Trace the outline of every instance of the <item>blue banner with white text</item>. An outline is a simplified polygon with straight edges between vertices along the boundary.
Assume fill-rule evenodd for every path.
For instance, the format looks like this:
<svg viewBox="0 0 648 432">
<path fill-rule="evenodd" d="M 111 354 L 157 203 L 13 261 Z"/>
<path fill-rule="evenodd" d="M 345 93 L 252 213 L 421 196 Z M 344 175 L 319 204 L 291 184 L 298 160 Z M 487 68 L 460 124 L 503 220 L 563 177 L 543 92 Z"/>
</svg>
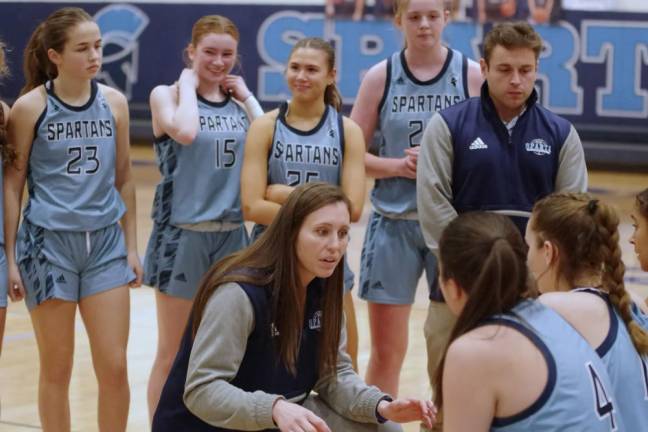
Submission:
<svg viewBox="0 0 648 432">
<path fill-rule="evenodd" d="M 192 24 L 203 14 L 222 14 L 233 20 L 241 30 L 240 65 L 234 72 L 243 75 L 249 87 L 266 107 L 272 107 L 289 96 L 283 78 L 284 65 L 293 42 L 304 36 L 319 36 L 330 40 L 335 44 L 338 60 L 338 84 L 346 105 L 353 104 L 363 73 L 371 66 L 402 47 L 402 37 L 390 20 L 375 19 L 353 20 L 326 19 L 322 6 L 287 6 L 251 4 L 89 3 L 35 3 L 1 2 L 0 7 L 0 37 L 9 47 L 8 58 L 12 74 L 0 88 L 1 97 L 9 102 L 16 98 L 23 83 L 21 70 L 22 51 L 35 26 L 54 10 L 64 5 L 81 6 L 95 17 L 101 29 L 104 42 L 104 63 L 99 79 L 119 89 L 129 98 L 134 124 L 149 120 L 148 95 L 155 85 L 175 82 L 183 66 L 182 52 L 189 41 Z M 592 139 L 644 141 L 648 146 L 648 14 L 585 12 L 564 10 L 560 21 L 552 25 L 536 25 L 546 44 L 541 57 L 537 84 L 543 105 L 573 122 L 584 137 Z M 481 40 L 488 26 L 472 22 L 451 22 L 443 35 L 449 44 L 475 59 L 479 58 Z"/>
</svg>

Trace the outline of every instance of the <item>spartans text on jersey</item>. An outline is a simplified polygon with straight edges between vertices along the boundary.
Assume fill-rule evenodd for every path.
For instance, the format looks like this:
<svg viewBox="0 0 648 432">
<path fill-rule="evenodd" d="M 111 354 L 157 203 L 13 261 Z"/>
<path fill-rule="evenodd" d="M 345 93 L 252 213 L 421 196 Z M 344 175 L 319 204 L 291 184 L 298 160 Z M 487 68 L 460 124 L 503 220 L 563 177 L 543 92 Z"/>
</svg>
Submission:
<svg viewBox="0 0 648 432">
<path fill-rule="evenodd" d="M 283 143 L 277 140 L 274 149 L 273 157 L 277 159 L 282 159 L 286 162 L 305 163 L 309 163 L 318 165 L 333 166 L 338 166 L 340 163 L 340 153 L 338 148 L 334 147 L 295 143 Z"/>
<path fill-rule="evenodd" d="M 82 120 L 63 122 L 51 122 L 47 124 L 47 141 L 69 140 L 95 138 L 108 138 L 113 136 L 113 131 L 112 120 L 108 119 L 98 119 L 94 120 Z"/>
<path fill-rule="evenodd" d="M 463 97 L 459 95 L 451 95 L 429 94 L 427 95 L 395 95 L 392 97 L 391 112 L 406 112 L 410 113 L 415 112 L 436 112 L 451 106 L 463 100 Z"/>
<path fill-rule="evenodd" d="M 207 116 L 201 115 L 199 119 L 200 129 L 201 131 L 224 132 L 245 132 L 247 129 L 247 120 L 245 116 L 237 117 L 239 116 L 223 115 L 213 115 Z"/>
</svg>

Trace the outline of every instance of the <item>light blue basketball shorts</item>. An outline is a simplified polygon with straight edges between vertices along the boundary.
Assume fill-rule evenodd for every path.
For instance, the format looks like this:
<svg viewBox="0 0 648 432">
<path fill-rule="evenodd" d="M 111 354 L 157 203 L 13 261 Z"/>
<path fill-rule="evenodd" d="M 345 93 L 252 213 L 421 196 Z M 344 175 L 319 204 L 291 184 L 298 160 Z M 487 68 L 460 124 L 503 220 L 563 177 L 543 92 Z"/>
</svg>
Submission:
<svg viewBox="0 0 648 432">
<path fill-rule="evenodd" d="M 249 237 L 244 225 L 229 231 L 216 231 L 204 232 L 185 229 L 168 224 L 155 223 L 148 244 L 145 258 L 144 271 L 144 284 L 158 288 L 163 293 L 175 297 L 193 300 L 198 288 L 201 278 L 214 263 L 231 254 L 248 246 L 249 242 Z"/>
<path fill-rule="evenodd" d="M 368 223 L 361 256 L 360 297 L 373 303 L 401 305 L 412 304 L 415 298 L 417 284 L 424 269 L 430 290 L 437 285 L 437 263 L 435 255 L 427 248 L 418 221 L 402 219 L 392 219 L 373 212 Z"/>
<path fill-rule="evenodd" d="M 127 252 L 122 228 L 116 223 L 94 231 L 85 232 L 65 231 L 52 231 L 33 224 L 24 219 L 18 234 L 17 257 L 22 280 L 26 293 L 26 303 L 29 310 L 50 299 L 58 299 L 67 301 L 78 302 L 83 298 L 125 285 L 134 280 L 135 276 L 127 261 Z"/>
</svg>

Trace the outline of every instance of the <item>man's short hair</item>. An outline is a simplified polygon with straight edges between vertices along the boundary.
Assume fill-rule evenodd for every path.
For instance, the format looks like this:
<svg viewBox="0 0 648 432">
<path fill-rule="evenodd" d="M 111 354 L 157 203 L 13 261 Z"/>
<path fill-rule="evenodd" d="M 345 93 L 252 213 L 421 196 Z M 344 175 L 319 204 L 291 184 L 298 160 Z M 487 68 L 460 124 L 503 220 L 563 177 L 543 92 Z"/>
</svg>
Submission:
<svg viewBox="0 0 648 432">
<path fill-rule="evenodd" d="M 523 21 L 505 22 L 496 24 L 487 34 L 484 39 L 483 48 L 483 57 L 488 65 L 493 51 L 498 44 L 507 49 L 522 48 L 530 48 L 534 53 L 537 62 L 543 45 L 541 37 L 534 29 L 531 25 Z"/>
</svg>

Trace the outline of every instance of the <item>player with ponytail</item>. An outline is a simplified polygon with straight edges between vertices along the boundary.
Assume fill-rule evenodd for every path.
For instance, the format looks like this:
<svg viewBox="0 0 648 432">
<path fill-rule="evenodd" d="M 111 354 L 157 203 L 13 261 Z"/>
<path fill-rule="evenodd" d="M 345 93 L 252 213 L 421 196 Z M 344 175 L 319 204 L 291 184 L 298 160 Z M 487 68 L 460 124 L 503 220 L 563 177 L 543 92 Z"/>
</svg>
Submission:
<svg viewBox="0 0 648 432">
<path fill-rule="evenodd" d="M 625 267 L 621 257 L 621 249 L 619 243 L 619 218 L 612 207 L 588 194 L 566 193 L 555 193 L 537 202 L 534 206 L 531 218 L 526 230 L 526 240 L 529 247 L 528 258 L 529 269 L 534 274 L 539 290 L 544 293 L 539 300 L 556 310 L 579 331 L 597 351 L 603 360 L 612 379 L 613 395 L 617 403 L 615 408 L 629 430 L 648 430 L 648 401 L 645 397 L 648 391 L 648 334 L 632 316 L 633 301 L 624 284 Z"/>
<path fill-rule="evenodd" d="M 443 412 L 444 431 L 560 431 L 567 430 L 610 431 L 613 424 L 623 430 L 613 411 L 602 416 L 596 410 L 596 402 L 600 400 L 600 394 L 610 394 L 611 385 L 604 365 L 596 353 L 572 326 L 551 309 L 530 298 L 533 293 L 526 264 L 526 247 L 518 230 L 508 217 L 493 213 L 473 212 L 461 214 L 448 225 L 441 236 L 439 245 L 440 285 L 448 306 L 457 319 L 435 379 L 435 404 Z"/>
<path fill-rule="evenodd" d="M 88 334 L 98 385 L 98 422 L 100 430 L 126 430 L 130 398 L 126 358 L 130 311 L 129 287 L 141 284 L 142 270 L 137 249 L 135 187 L 131 176 L 128 102 L 121 93 L 94 80 L 102 65 L 102 40 L 99 27 L 83 9 L 69 7 L 56 10 L 35 29 L 24 52 L 25 87 L 12 109 L 8 129 L 9 141 L 16 151 L 16 161 L 5 167 L 4 186 L 6 251 L 10 294 L 14 300 L 25 298 L 35 332 L 40 358 L 38 406 L 43 430 L 70 430 L 69 387 L 73 362 L 76 311 L 80 312 Z M 22 225 L 18 228 L 25 180 L 28 184 L 28 201 L 23 211 Z"/>
</svg>

